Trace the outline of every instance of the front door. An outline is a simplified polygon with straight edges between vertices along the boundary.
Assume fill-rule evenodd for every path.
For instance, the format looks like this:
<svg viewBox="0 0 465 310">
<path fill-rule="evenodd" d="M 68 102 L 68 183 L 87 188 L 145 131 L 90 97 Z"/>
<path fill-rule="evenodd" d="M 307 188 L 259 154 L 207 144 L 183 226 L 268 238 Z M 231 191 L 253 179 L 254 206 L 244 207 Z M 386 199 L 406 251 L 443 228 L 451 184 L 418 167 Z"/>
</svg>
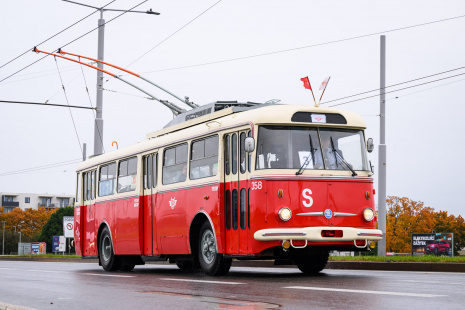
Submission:
<svg viewBox="0 0 465 310">
<path fill-rule="evenodd" d="M 250 156 L 245 151 L 245 139 L 249 133 L 248 129 L 225 134 L 223 139 L 224 153 L 224 178 L 225 182 L 224 193 L 224 206 L 226 237 L 225 243 L 226 245 L 226 254 L 247 254 L 250 235 L 250 219 L 249 221 L 250 212 L 248 195 L 249 193 L 249 176 L 251 169 Z"/>
<path fill-rule="evenodd" d="M 156 240 L 156 216 L 155 212 L 156 198 L 157 174 L 158 153 L 150 154 L 143 157 L 143 207 L 143 216 L 142 214 L 143 222 L 143 245 L 144 243 L 143 251 L 144 255 L 157 255 L 159 252 Z"/>
</svg>

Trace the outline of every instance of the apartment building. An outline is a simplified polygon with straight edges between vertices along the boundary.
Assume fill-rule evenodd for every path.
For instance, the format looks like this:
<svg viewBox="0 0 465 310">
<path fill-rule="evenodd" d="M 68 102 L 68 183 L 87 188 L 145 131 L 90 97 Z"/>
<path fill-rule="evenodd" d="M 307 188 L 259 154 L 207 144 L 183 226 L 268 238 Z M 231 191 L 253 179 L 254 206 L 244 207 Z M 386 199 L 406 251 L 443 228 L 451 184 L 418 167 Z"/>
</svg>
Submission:
<svg viewBox="0 0 465 310">
<path fill-rule="evenodd" d="M 47 209 L 52 209 L 65 207 L 74 205 L 74 196 L 70 195 L 37 194 L 27 193 L 20 193 L 0 192 L 1 200 L 1 205 L 4 209 L 4 212 L 7 213 L 14 209 L 18 207 L 24 210 L 32 208 L 32 209 L 36 210 L 40 207 L 44 207 Z"/>
</svg>

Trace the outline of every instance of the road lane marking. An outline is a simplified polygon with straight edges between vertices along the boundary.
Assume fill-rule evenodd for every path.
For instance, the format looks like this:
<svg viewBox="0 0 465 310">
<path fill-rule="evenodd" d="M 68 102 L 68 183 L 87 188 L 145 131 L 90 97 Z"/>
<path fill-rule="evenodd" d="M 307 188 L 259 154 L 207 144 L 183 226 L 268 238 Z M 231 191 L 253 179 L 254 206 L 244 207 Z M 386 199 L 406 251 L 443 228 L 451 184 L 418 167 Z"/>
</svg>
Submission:
<svg viewBox="0 0 465 310">
<path fill-rule="evenodd" d="M 200 280 L 183 279 L 165 278 L 160 278 L 160 280 L 173 281 L 190 282 L 205 283 L 218 284 L 237 285 L 245 284 L 247 283 L 234 282 L 218 281 Z"/>
<path fill-rule="evenodd" d="M 0 302 L 0 309 L 17 310 L 35 310 L 35 308 L 31 308 L 23 306 L 10 304 Z"/>
<path fill-rule="evenodd" d="M 401 282 L 419 283 L 435 284 L 450 285 L 461 285 L 465 284 L 465 283 L 461 282 L 453 282 L 435 281 L 429 281 L 411 280 L 398 280 Z"/>
<path fill-rule="evenodd" d="M 130 278 L 136 277 L 137 276 L 123 275 L 113 275 L 107 274 L 91 273 L 79 273 L 82 275 L 89 275 L 96 276 L 113 277 Z"/>
<path fill-rule="evenodd" d="M 289 287 L 285 287 L 283 288 L 294 289 L 310 290 L 321 291 L 342 292 L 347 293 L 359 293 L 364 294 L 387 295 L 399 296 L 418 297 L 423 297 L 427 298 L 440 297 L 445 297 L 448 295 L 427 294 L 407 293 L 399 292 L 379 291 L 361 290 L 343 289 L 329 288 L 315 287 L 295 286 L 291 286 Z"/>
</svg>

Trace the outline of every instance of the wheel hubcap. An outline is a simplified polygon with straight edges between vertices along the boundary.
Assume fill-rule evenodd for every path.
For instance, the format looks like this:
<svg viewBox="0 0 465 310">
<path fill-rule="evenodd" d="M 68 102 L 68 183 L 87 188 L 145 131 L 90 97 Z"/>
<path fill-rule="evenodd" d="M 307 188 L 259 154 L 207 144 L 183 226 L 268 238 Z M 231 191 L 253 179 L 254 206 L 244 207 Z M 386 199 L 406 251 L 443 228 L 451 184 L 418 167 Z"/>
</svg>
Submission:
<svg viewBox="0 0 465 310">
<path fill-rule="evenodd" d="M 203 233 L 201 241 L 202 247 L 202 256 L 205 262 L 209 264 L 212 263 L 215 257 L 216 253 L 216 247 L 215 240 L 213 234 L 210 230 L 208 230 Z"/>
<path fill-rule="evenodd" d="M 102 249 L 103 257 L 104 261 L 108 261 L 110 259 L 111 253 L 111 241 L 108 235 L 104 237 L 102 244 Z"/>
</svg>

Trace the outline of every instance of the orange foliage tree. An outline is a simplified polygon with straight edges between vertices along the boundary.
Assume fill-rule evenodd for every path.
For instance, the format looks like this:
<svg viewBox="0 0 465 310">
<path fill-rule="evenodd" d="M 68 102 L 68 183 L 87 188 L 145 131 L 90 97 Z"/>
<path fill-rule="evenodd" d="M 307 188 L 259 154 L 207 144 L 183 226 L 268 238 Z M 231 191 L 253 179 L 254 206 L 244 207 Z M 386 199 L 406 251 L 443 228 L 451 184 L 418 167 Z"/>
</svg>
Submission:
<svg viewBox="0 0 465 310">
<path fill-rule="evenodd" d="M 419 201 L 414 201 L 406 197 L 388 196 L 386 200 L 387 204 L 386 225 L 386 249 L 388 252 L 407 253 L 411 253 L 411 233 L 430 233 L 434 231 L 439 233 L 454 233 L 454 251 L 456 256 L 459 250 L 465 246 L 465 220 L 460 216 L 456 217 L 452 215 L 448 215 L 446 210 L 437 212 L 431 207 L 425 207 L 423 202 Z"/>
<path fill-rule="evenodd" d="M 39 206 L 38 210 L 28 209 L 24 211 L 19 208 L 15 208 L 11 211 L 7 213 L 3 213 L 3 208 L 0 208 L 0 221 L 6 221 L 5 226 L 5 230 L 9 231 L 13 231 L 16 226 L 16 232 L 21 232 L 27 239 L 37 237 L 40 233 L 43 227 L 49 219 L 50 217 L 56 210 L 47 211 L 45 208 L 40 208 Z"/>
</svg>

